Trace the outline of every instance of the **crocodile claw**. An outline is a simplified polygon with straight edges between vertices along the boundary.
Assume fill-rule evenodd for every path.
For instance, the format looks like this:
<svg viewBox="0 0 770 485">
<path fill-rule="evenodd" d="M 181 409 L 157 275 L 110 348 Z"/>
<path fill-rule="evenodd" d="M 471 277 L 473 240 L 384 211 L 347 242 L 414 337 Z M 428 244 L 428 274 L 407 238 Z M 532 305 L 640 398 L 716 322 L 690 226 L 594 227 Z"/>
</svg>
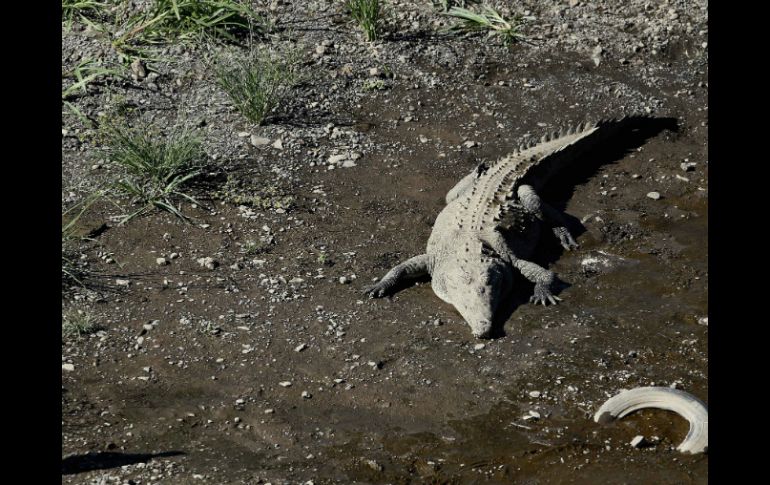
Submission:
<svg viewBox="0 0 770 485">
<path fill-rule="evenodd" d="M 363 293 L 369 296 L 369 298 L 381 298 L 386 296 L 387 288 L 379 283 L 374 285 L 368 286 L 363 289 Z"/>
<path fill-rule="evenodd" d="M 558 227 L 553 230 L 555 234 L 559 239 L 562 247 L 569 251 L 580 248 L 578 244 L 567 229 L 564 227 Z"/>
<path fill-rule="evenodd" d="M 552 294 L 550 288 L 545 284 L 538 283 L 535 286 L 534 294 L 530 298 L 530 303 L 536 304 L 541 303 L 545 307 L 549 301 L 552 305 L 556 305 L 558 301 L 562 301 L 562 299 Z"/>
</svg>

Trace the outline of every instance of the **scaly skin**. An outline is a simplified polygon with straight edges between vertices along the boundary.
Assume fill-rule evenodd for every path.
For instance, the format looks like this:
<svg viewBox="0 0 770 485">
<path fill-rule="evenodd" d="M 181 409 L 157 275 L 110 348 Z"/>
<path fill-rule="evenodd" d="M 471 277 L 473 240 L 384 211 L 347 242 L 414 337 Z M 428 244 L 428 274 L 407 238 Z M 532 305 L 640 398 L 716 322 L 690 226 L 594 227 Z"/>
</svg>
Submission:
<svg viewBox="0 0 770 485">
<path fill-rule="evenodd" d="M 512 287 L 513 272 L 517 271 L 536 285 L 530 303 L 555 304 L 562 299 L 552 294 L 556 274 L 528 260 L 536 247 L 543 224 L 550 228 L 566 250 L 578 249 L 578 245 L 566 227 L 563 214 L 540 200 L 535 188 L 542 186 L 553 172 L 573 159 L 621 124 L 611 121 L 581 126 L 544 137 L 539 144 L 521 148 L 492 166 L 483 163 L 459 182 L 446 196 L 447 205 L 438 216 L 427 244 L 426 253 L 413 257 L 390 270 L 378 283 L 363 290 L 372 298 L 387 296 L 398 282 L 430 274 L 434 292 L 443 300 L 455 306 L 471 328 L 473 336 L 488 339 L 496 312 L 504 300 L 509 297 Z"/>
</svg>

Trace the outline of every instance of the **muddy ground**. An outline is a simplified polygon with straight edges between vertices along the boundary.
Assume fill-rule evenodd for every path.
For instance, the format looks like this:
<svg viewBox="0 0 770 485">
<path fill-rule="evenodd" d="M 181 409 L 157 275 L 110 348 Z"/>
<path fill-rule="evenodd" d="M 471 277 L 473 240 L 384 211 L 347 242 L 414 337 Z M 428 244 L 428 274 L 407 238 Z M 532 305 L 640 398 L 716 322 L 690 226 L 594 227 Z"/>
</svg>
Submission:
<svg viewBox="0 0 770 485">
<path fill-rule="evenodd" d="M 93 239 L 77 244 L 78 261 L 90 274 L 84 285 L 63 286 L 62 312 L 85 311 L 101 326 L 96 334 L 62 338 L 62 379 L 62 483 L 650 483 L 707 483 L 708 456 L 685 456 L 673 450 L 687 432 L 687 423 L 669 412 L 647 410 L 606 426 L 593 423 L 592 415 L 605 399 L 625 388 L 650 385 L 675 386 L 708 401 L 708 219 L 706 11 L 692 12 L 671 1 L 647 11 L 674 25 L 664 49 L 616 50 L 647 34 L 625 27 L 623 14 L 564 4 L 562 14 L 587 23 L 575 46 L 557 29 L 533 43 L 505 46 L 478 36 L 433 35 L 429 23 L 391 13 L 390 34 L 372 46 L 365 44 L 333 2 L 308 2 L 319 9 L 300 13 L 288 2 L 274 2 L 278 22 L 301 18 L 307 27 L 265 42 L 298 44 L 306 49 L 309 78 L 286 103 L 281 116 L 261 127 L 246 123 L 212 81 L 204 60 L 214 46 L 169 46 L 153 80 L 100 82 L 72 101 L 88 116 L 110 111 L 119 102 L 134 108 L 128 122 L 182 120 L 201 128 L 211 163 L 210 176 L 192 191 L 207 207 L 181 206 L 194 224 L 157 211 L 120 225 L 114 219 L 124 213 L 106 200 L 94 205 L 77 226 Z M 495 160 L 528 139 L 580 121 L 642 112 L 657 120 L 675 118 L 678 130 L 655 122 L 587 155 L 542 195 L 569 214 L 581 249 L 566 253 L 547 236 L 535 259 L 560 275 L 562 305 L 545 307 L 526 304 L 533 285 L 518 283 L 509 317 L 491 340 L 476 341 L 458 313 L 434 295 L 428 282 L 420 282 L 383 301 L 363 298 L 362 289 L 397 263 L 423 251 L 446 192 L 481 160 Z M 81 198 L 116 172 L 96 138 L 63 108 L 63 207 Z M 87 55 L 111 55 L 101 38 L 77 27 L 63 30 L 62 69 Z M 210 195 L 232 185 L 272 202 L 248 207 Z M 631 37 L 607 33 L 599 66 L 591 57 L 593 30 L 604 27 Z M 435 18 L 429 2 L 399 2 L 430 20 Z M 530 15 L 542 20 L 553 14 L 551 6 L 529 1 Z M 327 162 L 338 153 L 355 159 L 352 168 Z M 652 444 L 637 450 L 628 444 L 638 434 Z M 250 135 L 267 137 L 270 144 L 252 146 Z M 196 260 L 208 256 L 219 264 L 212 270 Z M 362 87 L 372 78 L 383 81 L 376 90 Z M 541 419 L 524 419 L 531 410 Z"/>
</svg>

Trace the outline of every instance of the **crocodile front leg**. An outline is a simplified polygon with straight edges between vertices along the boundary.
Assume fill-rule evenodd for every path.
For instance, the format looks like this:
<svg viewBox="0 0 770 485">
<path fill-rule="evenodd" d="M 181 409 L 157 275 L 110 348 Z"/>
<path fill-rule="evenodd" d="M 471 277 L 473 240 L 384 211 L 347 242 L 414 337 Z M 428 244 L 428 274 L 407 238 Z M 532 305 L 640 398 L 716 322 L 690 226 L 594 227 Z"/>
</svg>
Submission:
<svg viewBox="0 0 770 485">
<path fill-rule="evenodd" d="M 399 264 L 393 268 L 377 283 L 364 289 L 364 293 L 368 295 L 372 298 L 379 298 L 385 296 L 398 282 L 423 276 L 430 273 L 429 258 L 428 254 L 421 254 Z"/>
<path fill-rule="evenodd" d="M 499 255 L 512 266 L 518 270 L 526 279 L 535 284 L 535 289 L 534 294 L 529 301 L 536 304 L 541 302 L 544 306 L 549 302 L 554 305 L 562 299 L 552 294 L 551 287 L 556 278 L 554 273 L 534 263 L 517 257 L 507 244 L 503 235 L 496 231 L 486 235 L 485 242 Z"/>
<path fill-rule="evenodd" d="M 532 262 L 520 259 L 513 260 L 513 266 L 518 269 L 525 278 L 535 284 L 534 294 L 530 299 L 530 303 L 541 303 L 545 306 L 549 302 L 554 305 L 562 299 L 552 294 L 551 287 L 555 279 L 554 273 Z"/>
<path fill-rule="evenodd" d="M 569 231 L 566 226 L 566 222 L 562 213 L 545 202 L 541 200 L 532 187 L 528 185 L 522 185 L 517 189 L 517 194 L 521 203 L 526 209 L 545 221 L 551 226 L 554 234 L 559 239 L 562 246 L 567 250 L 577 249 L 579 246 Z"/>
</svg>

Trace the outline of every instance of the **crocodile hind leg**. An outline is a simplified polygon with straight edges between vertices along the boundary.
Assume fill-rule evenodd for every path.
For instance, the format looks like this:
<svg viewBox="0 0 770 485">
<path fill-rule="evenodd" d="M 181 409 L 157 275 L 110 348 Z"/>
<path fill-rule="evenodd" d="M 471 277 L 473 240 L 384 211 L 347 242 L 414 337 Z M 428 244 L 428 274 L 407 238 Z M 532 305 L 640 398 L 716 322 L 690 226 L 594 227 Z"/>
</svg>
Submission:
<svg viewBox="0 0 770 485">
<path fill-rule="evenodd" d="M 421 254 L 399 264 L 393 268 L 378 282 L 374 285 L 365 288 L 363 292 L 373 298 L 379 298 L 385 296 L 398 283 L 405 280 L 412 279 L 429 274 L 429 256 L 426 254 Z"/>
<path fill-rule="evenodd" d="M 531 212 L 548 223 L 552 228 L 553 233 L 560 240 L 561 246 L 567 250 L 577 249 L 579 246 L 567 228 L 565 219 L 562 213 L 545 202 L 541 200 L 531 185 L 523 185 L 518 188 L 517 194 L 522 205 Z"/>
</svg>

